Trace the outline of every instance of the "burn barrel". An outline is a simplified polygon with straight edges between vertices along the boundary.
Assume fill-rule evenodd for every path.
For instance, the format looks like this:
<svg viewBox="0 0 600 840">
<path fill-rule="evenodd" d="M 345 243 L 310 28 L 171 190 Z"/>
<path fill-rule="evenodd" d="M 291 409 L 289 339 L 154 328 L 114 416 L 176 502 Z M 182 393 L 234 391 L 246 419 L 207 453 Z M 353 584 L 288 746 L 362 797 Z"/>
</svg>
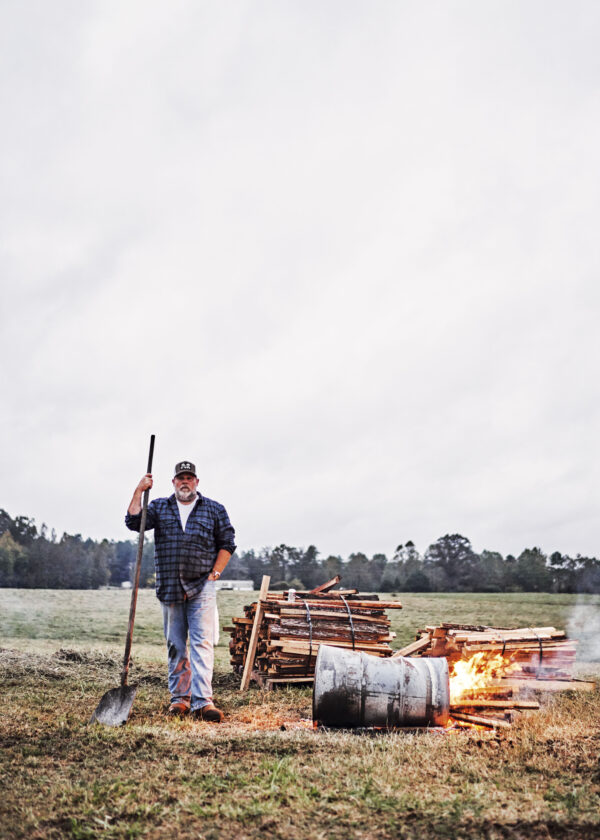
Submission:
<svg viewBox="0 0 600 840">
<path fill-rule="evenodd" d="M 316 724 L 329 727 L 410 727 L 445 726 L 449 716 L 449 674 L 446 658 L 413 658 L 384 658 L 325 645 L 320 645 L 315 667 L 313 698 L 313 720 Z"/>
</svg>

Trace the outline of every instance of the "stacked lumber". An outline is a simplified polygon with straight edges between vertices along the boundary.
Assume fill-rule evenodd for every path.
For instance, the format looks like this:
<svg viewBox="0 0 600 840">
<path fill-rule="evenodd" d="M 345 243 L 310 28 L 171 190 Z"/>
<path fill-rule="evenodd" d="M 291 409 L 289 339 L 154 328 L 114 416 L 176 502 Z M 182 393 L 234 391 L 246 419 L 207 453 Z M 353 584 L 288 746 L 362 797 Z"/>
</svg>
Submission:
<svg viewBox="0 0 600 840">
<path fill-rule="evenodd" d="M 456 661 L 468 659 L 476 653 L 484 653 L 491 658 L 500 654 L 507 663 L 506 673 L 512 678 L 530 679 L 571 680 L 576 654 L 576 641 L 567 639 L 565 632 L 552 627 L 506 628 L 444 623 L 438 626 L 428 626 L 419 632 L 415 641 L 398 652 L 398 655 L 411 656 L 446 657 L 450 666 Z"/>
<path fill-rule="evenodd" d="M 367 652 L 375 656 L 390 657 L 393 652 L 389 644 L 395 637 L 385 610 L 402 608 L 397 601 L 380 601 L 377 596 L 360 594 L 356 589 L 332 590 L 339 576 L 314 590 L 304 592 L 290 591 L 264 591 L 258 601 L 244 607 L 244 616 L 232 618 L 232 626 L 223 628 L 232 635 L 229 646 L 233 670 L 239 674 L 246 670 L 248 654 L 255 659 L 250 664 L 252 678 L 267 689 L 283 683 L 312 683 L 317 653 L 321 644 Z M 258 621 L 254 644 L 251 644 L 252 631 Z"/>
</svg>

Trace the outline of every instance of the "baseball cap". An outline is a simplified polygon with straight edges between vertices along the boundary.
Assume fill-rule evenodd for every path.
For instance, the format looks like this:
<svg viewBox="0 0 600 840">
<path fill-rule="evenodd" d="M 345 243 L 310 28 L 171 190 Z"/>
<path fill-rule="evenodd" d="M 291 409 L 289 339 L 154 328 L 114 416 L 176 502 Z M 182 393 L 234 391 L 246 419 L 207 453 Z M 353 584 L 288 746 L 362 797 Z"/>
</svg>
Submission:
<svg viewBox="0 0 600 840">
<path fill-rule="evenodd" d="M 174 478 L 181 473 L 187 472 L 192 474 L 197 477 L 195 464 L 190 461 L 181 461 L 176 464 L 174 470 Z"/>
</svg>

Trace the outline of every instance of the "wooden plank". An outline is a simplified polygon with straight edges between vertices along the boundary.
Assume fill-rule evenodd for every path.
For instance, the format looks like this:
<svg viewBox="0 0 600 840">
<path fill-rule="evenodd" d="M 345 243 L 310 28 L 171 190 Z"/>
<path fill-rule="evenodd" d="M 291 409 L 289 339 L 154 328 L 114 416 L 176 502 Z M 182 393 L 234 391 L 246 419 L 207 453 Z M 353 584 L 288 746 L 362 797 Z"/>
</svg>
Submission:
<svg viewBox="0 0 600 840">
<path fill-rule="evenodd" d="M 541 627 L 539 628 L 523 628 L 511 630 L 499 631 L 493 628 L 483 632 L 462 632 L 458 630 L 450 630 L 446 632 L 448 636 L 458 642 L 465 643 L 483 641 L 498 641 L 502 644 L 504 640 L 509 641 L 526 641 L 537 642 L 540 638 L 542 641 L 554 639 L 558 640 L 566 638 L 566 634 L 562 631 L 558 631 L 553 627 Z"/>
<path fill-rule="evenodd" d="M 304 654 L 308 655 L 311 650 L 309 642 L 286 640 L 274 640 L 269 643 L 267 650 L 270 650 L 278 648 L 285 652 L 296 654 Z M 361 652 L 389 655 L 390 651 L 389 645 L 362 641 L 355 645 L 355 650 Z M 316 657 L 320 645 L 323 644 L 335 647 L 353 649 L 352 642 L 336 640 L 313 640 L 312 647 L 312 656 Z"/>
<path fill-rule="evenodd" d="M 342 596 L 350 600 L 357 595 L 358 591 L 357 589 L 338 589 L 327 592 L 322 592 L 312 596 L 321 600 L 339 599 Z M 297 598 L 302 598 L 311 597 L 311 591 L 297 591 L 296 594 Z M 377 600 L 378 596 L 374 596 L 373 600 Z"/>
<path fill-rule="evenodd" d="M 360 608 L 380 611 L 387 609 L 402 609 L 402 604 L 397 601 L 361 600 L 352 600 L 348 599 L 347 603 L 351 610 L 355 607 Z M 333 607 L 346 609 L 346 605 L 343 601 L 335 599 L 336 593 L 334 592 L 331 599 L 327 601 L 311 599 L 303 599 L 308 603 L 309 607 L 322 607 L 326 605 L 328 609 Z M 303 607 L 302 602 L 289 602 L 280 598 L 269 598 L 269 605 L 275 604 L 291 608 L 294 603 L 298 603 L 299 608 Z"/>
<path fill-rule="evenodd" d="M 243 691 L 247 690 L 250 682 L 257 647 L 259 632 L 264 610 L 264 603 L 266 599 L 270 582 L 270 576 L 263 576 L 257 605 L 253 625 L 240 688 Z"/>
<path fill-rule="evenodd" d="M 455 701 L 450 704 L 450 711 L 471 708 L 527 709 L 540 709 L 540 704 L 536 701 L 509 700 L 486 699 L 474 698 Z"/>
<path fill-rule="evenodd" d="M 596 687 L 595 681 L 587 681 L 575 679 L 536 679 L 535 676 L 529 677 L 512 677 L 502 678 L 496 685 L 505 685 L 518 688 L 552 692 L 568 690 L 593 691 Z"/>
<path fill-rule="evenodd" d="M 516 641 L 513 642 L 507 642 L 504 646 L 502 642 L 494 642 L 486 643 L 482 642 L 474 643 L 472 642 L 463 644 L 461 649 L 466 653 L 483 652 L 496 652 L 500 653 L 504 650 L 504 654 L 522 651 L 523 653 L 540 655 L 540 648 L 537 642 L 533 643 L 529 641 L 520 642 Z M 576 651 L 571 642 L 568 642 L 566 647 L 560 647 L 556 644 L 543 645 L 542 650 L 542 657 L 556 657 L 556 652 L 565 655 L 576 656 Z"/>
<path fill-rule="evenodd" d="M 310 609 L 311 620 L 328 617 L 329 618 L 337 619 L 339 623 L 349 624 L 347 612 L 338 610 L 337 611 L 322 609 Z M 380 616 L 364 615 L 353 613 L 352 614 L 353 621 L 361 621 L 373 624 L 384 624 L 389 626 L 390 620 L 383 614 Z M 300 618 L 308 623 L 305 610 L 291 609 L 281 608 L 279 615 L 283 618 Z"/>
<path fill-rule="evenodd" d="M 303 676 L 301 677 L 293 677 L 273 678 L 269 678 L 269 681 L 275 683 L 313 683 L 315 678 L 312 676 Z"/>
<path fill-rule="evenodd" d="M 450 715 L 453 719 L 460 721 L 482 726 L 493 728 L 510 728 L 511 724 L 505 720 L 479 715 L 474 715 L 461 712 L 451 712 Z"/>
<path fill-rule="evenodd" d="M 295 599 L 289 603 L 294 603 L 309 598 L 318 599 L 324 602 L 333 599 L 339 600 L 341 596 L 352 600 L 358 593 L 358 589 L 339 589 L 326 592 L 322 592 L 315 594 L 308 590 L 295 590 Z M 269 592 L 268 601 L 283 599 L 287 601 L 289 596 L 289 590 Z M 369 600 L 377 600 L 378 596 L 375 596 Z M 360 597 L 368 597 L 370 596 L 364 595 Z"/>
<path fill-rule="evenodd" d="M 393 641 L 395 634 L 389 633 L 387 628 L 382 629 L 355 626 L 353 634 L 351 628 L 324 626 L 317 624 L 313 624 L 312 631 L 306 626 L 272 624 L 269 628 L 269 639 L 288 639 L 292 641 L 308 640 L 310 639 L 324 641 L 346 640 L 351 642 L 355 639 L 355 643 L 358 647 L 363 641 L 379 643 Z"/>
<path fill-rule="evenodd" d="M 429 634 L 426 635 L 403 648 L 393 654 L 392 658 L 403 657 L 407 657 L 418 651 L 427 647 L 431 641 Z"/>
<path fill-rule="evenodd" d="M 272 649 L 277 648 L 290 648 L 294 647 L 308 651 L 310 646 L 310 641 L 308 638 L 286 636 L 280 639 L 272 639 L 268 641 L 267 647 Z M 386 652 L 391 655 L 391 649 L 389 645 L 376 639 L 372 640 L 355 640 L 354 647 L 358 650 L 368 651 L 372 649 L 377 649 Z M 313 639 L 312 646 L 314 650 L 320 644 L 328 645 L 336 647 L 341 646 L 352 648 L 353 646 L 352 640 L 339 638 L 319 639 Z"/>
<path fill-rule="evenodd" d="M 314 677 L 268 677 L 264 682 L 264 686 L 266 689 L 271 691 L 279 687 L 283 688 L 289 685 L 312 685 L 314 682 Z"/>
<path fill-rule="evenodd" d="M 493 684 L 481 686 L 481 687 L 470 689 L 471 696 L 475 696 L 491 694 L 500 694 L 507 693 L 508 696 L 512 696 L 515 692 L 518 693 L 518 688 L 504 683 L 498 678 Z"/>
<path fill-rule="evenodd" d="M 309 593 L 315 595 L 320 593 L 324 593 L 331 589 L 340 582 L 341 578 L 340 575 L 336 575 L 335 577 L 325 583 L 318 586 L 311 590 Z"/>
</svg>

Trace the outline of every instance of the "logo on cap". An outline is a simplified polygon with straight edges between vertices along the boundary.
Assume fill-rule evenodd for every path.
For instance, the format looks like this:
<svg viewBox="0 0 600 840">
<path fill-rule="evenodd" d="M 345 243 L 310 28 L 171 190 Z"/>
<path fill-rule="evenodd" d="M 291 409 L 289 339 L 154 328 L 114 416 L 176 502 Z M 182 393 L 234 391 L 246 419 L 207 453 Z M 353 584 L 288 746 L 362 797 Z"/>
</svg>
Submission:
<svg viewBox="0 0 600 840">
<path fill-rule="evenodd" d="M 196 477 L 196 467 L 192 462 L 188 461 L 178 462 L 175 466 L 174 475 L 176 476 L 181 473 L 187 472 L 192 474 Z"/>
</svg>

